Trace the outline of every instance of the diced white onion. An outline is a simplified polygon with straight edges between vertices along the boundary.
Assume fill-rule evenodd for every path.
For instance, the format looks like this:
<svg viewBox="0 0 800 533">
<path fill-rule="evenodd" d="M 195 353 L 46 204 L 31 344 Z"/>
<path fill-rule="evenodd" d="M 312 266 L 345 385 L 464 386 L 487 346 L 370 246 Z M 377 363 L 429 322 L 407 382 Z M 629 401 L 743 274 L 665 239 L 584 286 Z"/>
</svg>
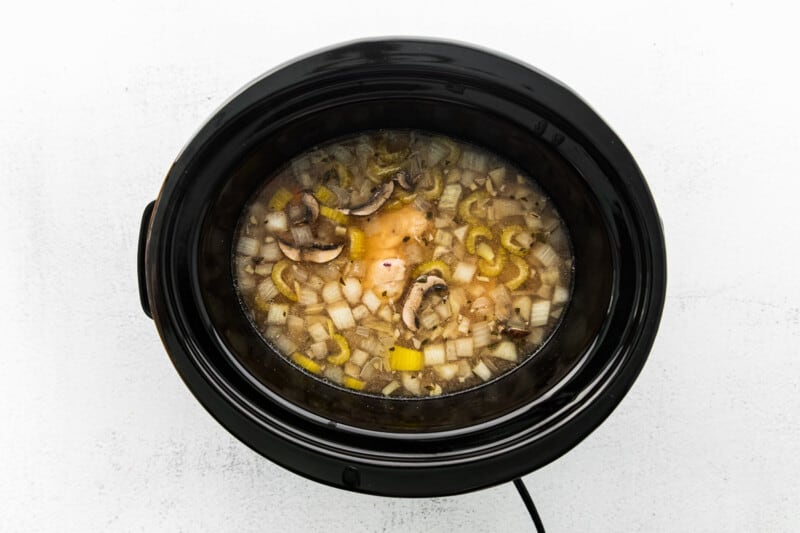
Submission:
<svg viewBox="0 0 800 533">
<path fill-rule="evenodd" d="M 455 213 L 457 205 L 461 195 L 462 189 L 460 184 L 454 183 L 456 184 L 450 184 L 444 187 L 443 192 L 439 200 L 438 208 L 441 213 L 453 215 Z"/>
<path fill-rule="evenodd" d="M 320 277 L 315 275 L 311 275 L 306 283 L 307 286 L 315 291 L 320 291 L 326 282 Z"/>
<path fill-rule="evenodd" d="M 254 269 L 255 274 L 265 277 L 269 277 L 273 268 L 274 264 L 267 262 L 263 262 L 258 264 Z"/>
<path fill-rule="evenodd" d="M 452 379 L 456 376 L 458 369 L 458 364 L 453 363 L 444 364 L 435 366 L 434 370 L 441 379 L 448 381 Z"/>
<path fill-rule="evenodd" d="M 308 318 L 310 314 L 311 315 L 318 315 L 324 311 L 325 305 L 326 304 L 320 303 L 307 306 L 305 310 Z"/>
<path fill-rule="evenodd" d="M 264 332 L 266 338 L 273 341 L 279 337 L 283 335 L 283 328 L 276 326 L 268 326 Z"/>
<path fill-rule="evenodd" d="M 418 395 L 420 394 L 420 380 L 416 376 L 406 372 L 401 373 L 401 380 L 404 388 L 413 394 Z"/>
<path fill-rule="evenodd" d="M 372 361 L 368 362 L 362 367 L 360 375 L 360 379 L 364 380 L 368 380 L 372 378 L 376 372 L 376 368 L 373 364 L 374 358 Z"/>
<path fill-rule="evenodd" d="M 488 159 L 485 154 L 469 150 L 463 151 L 460 159 L 460 163 L 462 167 L 473 170 L 480 173 L 485 174 L 488 169 Z"/>
<path fill-rule="evenodd" d="M 460 287 L 454 287 L 449 290 L 448 302 L 450 306 L 453 315 L 458 315 L 461 309 L 466 303 L 467 298 L 464 289 Z"/>
<path fill-rule="evenodd" d="M 438 245 L 440 245 L 448 248 L 452 246 L 453 238 L 453 234 L 448 231 L 439 229 L 436 233 L 434 238 L 434 242 Z"/>
<path fill-rule="evenodd" d="M 460 315 L 458 319 L 458 329 L 459 333 L 466 334 L 469 332 L 470 324 L 470 320 L 468 317 Z"/>
<path fill-rule="evenodd" d="M 516 346 L 513 342 L 509 341 L 503 341 L 498 343 L 491 352 L 491 355 L 494 357 L 506 360 L 513 362 L 517 362 L 518 358 Z"/>
<path fill-rule="evenodd" d="M 459 262 L 456 266 L 451 279 L 456 283 L 467 284 L 471 282 L 478 267 L 474 264 L 465 262 Z"/>
<path fill-rule="evenodd" d="M 524 215 L 526 225 L 529 229 L 534 230 L 538 230 L 542 229 L 543 225 L 541 219 L 537 214 L 533 213 L 528 213 Z"/>
<path fill-rule="evenodd" d="M 292 336 L 297 337 L 302 337 L 305 333 L 305 322 L 303 318 L 298 316 L 292 315 L 288 315 L 286 321 L 287 329 Z"/>
<path fill-rule="evenodd" d="M 438 259 L 448 254 L 452 250 L 448 247 L 444 246 L 436 246 L 433 253 L 433 259 Z"/>
<path fill-rule="evenodd" d="M 442 334 L 445 339 L 452 339 L 459 336 L 459 325 L 457 320 L 449 320 L 442 329 L 443 329 Z"/>
<path fill-rule="evenodd" d="M 451 309 L 448 304 L 443 302 L 434 307 L 435 312 L 440 316 L 442 320 L 448 319 L 451 315 Z"/>
<path fill-rule="evenodd" d="M 504 321 L 511 318 L 513 310 L 511 297 L 509 292 L 505 285 L 499 285 L 491 291 L 491 295 L 494 301 L 494 311 L 496 319 Z"/>
<path fill-rule="evenodd" d="M 356 278 L 351 277 L 344 279 L 344 284 L 341 289 L 345 298 L 352 306 L 359 302 L 362 295 L 362 287 L 360 281 Z"/>
<path fill-rule="evenodd" d="M 388 396 L 390 395 L 399 388 L 400 388 L 401 384 L 397 380 L 393 380 L 383 388 L 381 392 L 384 396 Z"/>
<path fill-rule="evenodd" d="M 272 304 L 269 308 L 267 315 L 267 324 L 285 324 L 288 313 L 288 305 L 282 304 Z"/>
<path fill-rule="evenodd" d="M 472 370 L 468 360 L 466 359 L 462 359 L 457 362 L 458 369 L 457 376 L 460 378 L 466 378 L 472 376 Z"/>
<path fill-rule="evenodd" d="M 450 218 L 435 217 L 434 222 L 434 227 L 438 229 L 448 228 L 453 224 L 453 220 Z M 427 211 L 424 209 L 418 209 L 421 211 Z"/>
<path fill-rule="evenodd" d="M 298 296 L 298 303 L 304 306 L 307 306 L 319 303 L 319 297 L 316 291 L 307 286 L 301 286 L 297 294 Z"/>
<path fill-rule="evenodd" d="M 433 311 L 429 310 L 419 316 L 419 324 L 421 329 L 426 330 L 430 330 L 441 323 L 441 317 Z"/>
<path fill-rule="evenodd" d="M 433 167 L 446 158 L 449 154 L 450 150 L 444 143 L 434 140 L 428 144 L 428 151 L 426 161 L 429 167 Z"/>
<path fill-rule="evenodd" d="M 539 297 L 545 299 L 549 300 L 552 296 L 553 290 L 553 285 L 546 284 L 542 284 L 539 288 L 534 294 Z"/>
<path fill-rule="evenodd" d="M 380 310 L 376 313 L 378 317 L 387 322 L 391 322 L 393 314 L 392 310 L 388 306 L 384 306 L 379 309 Z"/>
<path fill-rule="evenodd" d="M 297 344 L 292 341 L 287 335 L 279 335 L 273 339 L 276 347 L 282 354 L 287 355 L 294 353 L 297 349 Z"/>
<path fill-rule="evenodd" d="M 487 286 L 483 283 L 470 283 L 466 288 L 469 295 L 473 300 L 478 298 L 482 296 L 486 292 Z M 479 281 L 484 281 L 488 282 L 488 278 L 486 279 L 481 279 L 481 275 L 476 277 Z"/>
<path fill-rule="evenodd" d="M 445 344 L 440 343 L 426 345 L 423 349 L 424 359 L 426 366 L 430 366 L 444 364 L 446 361 L 446 353 Z"/>
<path fill-rule="evenodd" d="M 557 284 L 559 280 L 560 276 L 558 269 L 556 266 L 540 271 L 539 275 L 541 280 L 543 284 L 552 286 Z"/>
<path fill-rule="evenodd" d="M 330 281 L 323 286 L 322 291 L 322 299 L 327 303 L 331 304 L 342 300 L 342 294 L 339 281 Z"/>
<path fill-rule="evenodd" d="M 310 335 L 315 342 L 319 342 L 324 341 L 330 338 L 327 329 L 321 323 L 317 322 L 312 324 L 308 326 L 308 331 Z"/>
<path fill-rule="evenodd" d="M 453 230 L 453 233 L 456 238 L 463 243 L 465 240 L 469 227 L 468 225 L 463 225 Z"/>
<path fill-rule="evenodd" d="M 366 262 L 361 260 L 357 260 L 349 263 L 345 270 L 345 274 L 359 279 L 363 278 L 366 273 Z"/>
<path fill-rule="evenodd" d="M 518 296 L 512 300 L 512 306 L 516 315 L 520 318 L 526 322 L 529 320 L 532 302 L 530 296 Z"/>
<path fill-rule="evenodd" d="M 286 213 L 283 211 L 275 211 L 268 213 L 265 217 L 265 227 L 268 232 L 273 233 L 280 233 L 288 231 L 288 222 Z"/>
<path fill-rule="evenodd" d="M 544 229 L 549 232 L 554 232 L 559 226 L 559 220 L 553 216 L 547 216 L 542 218 L 542 222 Z"/>
<path fill-rule="evenodd" d="M 356 378 L 360 377 L 361 367 L 355 364 L 350 360 L 345 363 L 343 368 L 346 375 Z"/>
<path fill-rule="evenodd" d="M 327 311 L 336 328 L 339 330 L 344 330 L 356 327 L 354 318 L 351 309 L 347 303 L 343 301 L 340 301 L 329 305 Z"/>
<path fill-rule="evenodd" d="M 569 290 L 561 285 L 555 287 L 552 298 L 552 303 L 555 305 L 563 304 L 567 302 L 569 298 Z"/>
<path fill-rule="evenodd" d="M 308 355 L 316 359 L 321 359 L 327 356 L 329 352 L 326 341 L 321 341 L 310 344 L 308 348 Z"/>
<path fill-rule="evenodd" d="M 491 344 L 491 330 L 488 322 L 478 322 L 471 325 L 474 348 L 481 348 Z"/>
<path fill-rule="evenodd" d="M 538 300 L 531 305 L 530 326 L 534 327 L 543 326 L 547 324 L 549 318 L 550 308 L 550 300 Z"/>
<path fill-rule="evenodd" d="M 493 303 L 491 299 L 482 295 L 481 297 L 475 299 L 469 309 L 474 313 L 479 314 L 485 316 L 489 316 L 493 314 L 494 309 Z"/>
<path fill-rule="evenodd" d="M 518 200 L 505 198 L 497 198 L 492 201 L 493 216 L 498 220 L 508 217 L 522 215 L 524 215 L 525 210 L 521 203 Z"/>
<path fill-rule="evenodd" d="M 299 226 L 292 226 L 291 231 L 295 247 L 304 247 L 312 244 L 314 239 L 312 231 L 309 225 L 301 225 Z"/>
<path fill-rule="evenodd" d="M 256 281 L 255 277 L 251 275 L 244 272 L 239 272 L 237 276 L 237 286 L 241 292 L 246 292 L 252 290 L 256 285 Z"/>
<path fill-rule="evenodd" d="M 531 333 L 526 337 L 526 342 L 531 344 L 538 345 L 542 343 L 544 339 L 544 334 L 545 330 L 541 327 L 531 329 Z"/>
<path fill-rule="evenodd" d="M 370 312 L 374 314 L 382 303 L 380 299 L 372 290 L 368 290 L 363 292 L 362 299 L 361 299 L 364 305 L 368 308 Z"/>
<path fill-rule="evenodd" d="M 471 337 L 463 337 L 455 340 L 455 348 L 457 357 L 472 357 L 475 355 L 474 346 L 474 339 Z"/>
<path fill-rule="evenodd" d="M 271 278 L 267 278 L 258 283 L 257 290 L 257 294 L 261 301 L 265 302 L 269 302 L 279 294 L 278 290 L 274 284 Z"/>
<path fill-rule="evenodd" d="M 240 254 L 248 256 L 257 256 L 259 252 L 260 248 L 260 244 L 258 240 L 254 238 L 246 236 L 242 236 L 238 241 L 236 251 Z"/>
<path fill-rule="evenodd" d="M 328 365 L 323 372 L 324 376 L 335 383 L 341 384 L 344 376 L 344 372 L 342 368 L 338 366 L 332 365 Z"/>
<path fill-rule="evenodd" d="M 475 182 L 475 178 L 479 175 L 474 171 L 469 169 L 465 169 L 462 173 L 460 179 L 460 183 L 465 187 L 467 187 L 473 190 L 477 189 L 477 186 Z"/>
<path fill-rule="evenodd" d="M 427 212 L 431 210 L 433 206 L 431 202 L 421 196 L 417 196 L 414 200 L 412 204 L 418 211 L 423 212 Z M 444 220 L 449 220 L 447 219 L 441 219 Z"/>
<path fill-rule="evenodd" d="M 391 323 L 381 320 L 375 319 L 364 321 L 363 325 L 378 333 L 385 335 L 393 335 L 394 328 L 392 327 Z"/>
<path fill-rule="evenodd" d="M 301 283 L 305 283 L 309 278 L 309 274 L 307 270 L 296 264 L 292 266 L 293 273 L 295 280 Z"/>
<path fill-rule="evenodd" d="M 446 357 L 447 361 L 453 361 L 457 360 L 458 356 L 457 355 L 456 344 L 455 340 L 449 340 L 445 342 L 445 347 Z"/>
<path fill-rule="evenodd" d="M 527 249 L 530 248 L 534 241 L 533 233 L 528 232 L 521 232 L 515 234 L 514 238 L 522 247 Z"/>
<path fill-rule="evenodd" d="M 550 267 L 558 261 L 558 256 L 554 249 L 550 245 L 542 243 L 538 243 L 533 246 L 531 251 L 534 258 L 540 263 L 546 267 Z"/>
<path fill-rule="evenodd" d="M 336 145 L 331 151 L 332 154 L 336 160 L 346 165 L 350 164 L 354 160 L 354 156 L 352 152 L 348 149 L 340 145 Z"/>
<path fill-rule="evenodd" d="M 472 368 L 473 372 L 480 377 L 483 381 L 487 381 L 491 378 L 492 374 L 490 369 L 486 365 L 483 361 L 481 361 Z"/>
<path fill-rule="evenodd" d="M 359 322 L 363 320 L 370 315 L 370 310 L 363 304 L 356 307 L 352 309 L 353 316 L 356 321 Z"/>
<path fill-rule="evenodd" d="M 489 177 L 492 181 L 495 186 L 499 188 L 503 181 L 506 175 L 506 167 L 499 167 L 489 171 L 488 174 Z"/>
<path fill-rule="evenodd" d="M 369 357 L 368 353 L 360 349 L 356 349 L 351 352 L 350 361 L 357 365 L 363 366 Z"/>
<path fill-rule="evenodd" d="M 260 255 L 264 261 L 271 262 L 275 262 L 283 258 L 283 254 L 279 248 L 278 244 L 275 242 L 267 243 L 262 245 L 260 249 Z"/>
</svg>

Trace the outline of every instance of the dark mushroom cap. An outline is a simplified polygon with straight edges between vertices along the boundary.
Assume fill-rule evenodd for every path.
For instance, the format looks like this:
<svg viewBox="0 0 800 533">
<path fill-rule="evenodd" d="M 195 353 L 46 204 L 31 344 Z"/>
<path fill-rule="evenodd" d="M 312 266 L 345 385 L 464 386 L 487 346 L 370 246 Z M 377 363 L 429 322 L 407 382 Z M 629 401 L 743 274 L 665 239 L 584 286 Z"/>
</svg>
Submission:
<svg viewBox="0 0 800 533">
<path fill-rule="evenodd" d="M 415 185 L 420 175 L 412 176 L 410 172 L 406 168 L 398 171 L 395 175 L 395 179 L 399 186 L 405 190 L 411 190 Z"/>
<path fill-rule="evenodd" d="M 367 202 L 361 205 L 347 209 L 340 210 L 346 214 L 358 216 L 367 216 L 372 214 L 382 207 L 392 194 L 394 190 L 394 181 L 389 181 L 380 185 Z"/>
<path fill-rule="evenodd" d="M 315 243 L 307 247 L 300 248 L 281 240 L 278 240 L 278 245 L 284 255 L 289 259 L 293 261 L 298 262 L 302 260 L 317 263 L 325 263 L 334 259 L 340 255 L 344 248 L 344 243 L 336 244 L 337 243 L 329 244 Z"/>
<path fill-rule="evenodd" d="M 431 290 L 447 290 L 447 284 L 445 280 L 437 276 L 427 275 L 416 279 L 414 283 L 409 290 L 402 309 L 402 318 L 405 325 L 413 332 L 418 330 L 416 313 L 420 306 L 426 293 Z"/>
</svg>

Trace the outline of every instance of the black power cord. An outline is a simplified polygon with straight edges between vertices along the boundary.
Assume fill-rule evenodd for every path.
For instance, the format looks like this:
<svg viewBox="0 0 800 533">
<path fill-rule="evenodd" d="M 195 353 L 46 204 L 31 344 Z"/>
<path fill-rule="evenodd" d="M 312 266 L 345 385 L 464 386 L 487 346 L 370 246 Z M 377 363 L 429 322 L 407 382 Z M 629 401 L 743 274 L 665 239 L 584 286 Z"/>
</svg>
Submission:
<svg viewBox="0 0 800 533">
<path fill-rule="evenodd" d="M 543 524 L 532 499 L 521 478 L 519 478 L 512 481 L 524 503 L 534 523 L 537 533 L 546 533 Z"/>
</svg>

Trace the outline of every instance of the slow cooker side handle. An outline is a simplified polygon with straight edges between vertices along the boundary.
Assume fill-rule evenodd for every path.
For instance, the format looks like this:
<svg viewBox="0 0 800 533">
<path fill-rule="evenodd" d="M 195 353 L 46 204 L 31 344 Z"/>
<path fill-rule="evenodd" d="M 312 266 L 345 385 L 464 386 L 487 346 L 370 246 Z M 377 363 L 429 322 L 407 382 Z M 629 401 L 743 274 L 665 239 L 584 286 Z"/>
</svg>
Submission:
<svg viewBox="0 0 800 533">
<path fill-rule="evenodd" d="M 145 272 L 145 257 L 148 233 L 151 216 L 155 205 L 155 201 L 151 201 L 145 208 L 142 216 L 139 235 L 137 259 L 138 289 L 139 288 L 140 301 L 143 311 L 148 317 L 152 319 L 152 315 L 149 302 L 148 295 Z"/>
</svg>

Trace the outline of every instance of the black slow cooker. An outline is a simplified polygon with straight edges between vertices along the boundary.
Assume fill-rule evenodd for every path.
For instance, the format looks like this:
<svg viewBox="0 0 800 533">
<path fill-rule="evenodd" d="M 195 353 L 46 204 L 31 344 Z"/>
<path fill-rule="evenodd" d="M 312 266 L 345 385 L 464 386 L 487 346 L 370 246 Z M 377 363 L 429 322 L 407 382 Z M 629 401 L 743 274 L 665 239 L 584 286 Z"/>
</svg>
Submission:
<svg viewBox="0 0 800 533">
<path fill-rule="evenodd" d="M 288 63 L 251 83 L 222 106 L 188 143 L 168 172 L 158 199 L 145 210 L 140 241 L 139 280 L 143 308 L 153 319 L 177 371 L 198 400 L 229 431 L 263 456 L 303 476 L 335 487 L 388 496 L 437 496 L 461 493 L 517 479 L 559 457 L 583 439 L 607 417 L 629 389 L 644 364 L 656 334 L 664 300 L 666 279 L 665 246 L 657 211 L 645 181 L 631 154 L 603 120 L 567 87 L 535 69 L 495 53 L 448 42 L 417 40 L 368 40 L 334 47 Z M 339 136 L 383 128 L 428 130 L 467 141 L 501 154 L 535 178 L 557 205 L 570 231 L 575 255 L 574 295 L 558 329 L 542 350 L 502 378 L 462 393 L 423 399 L 378 398 L 344 391 L 303 374 L 272 350 L 255 331 L 239 305 L 232 280 L 231 247 L 236 221 L 248 199 L 279 167 L 304 150 Z"/>
</svg>

